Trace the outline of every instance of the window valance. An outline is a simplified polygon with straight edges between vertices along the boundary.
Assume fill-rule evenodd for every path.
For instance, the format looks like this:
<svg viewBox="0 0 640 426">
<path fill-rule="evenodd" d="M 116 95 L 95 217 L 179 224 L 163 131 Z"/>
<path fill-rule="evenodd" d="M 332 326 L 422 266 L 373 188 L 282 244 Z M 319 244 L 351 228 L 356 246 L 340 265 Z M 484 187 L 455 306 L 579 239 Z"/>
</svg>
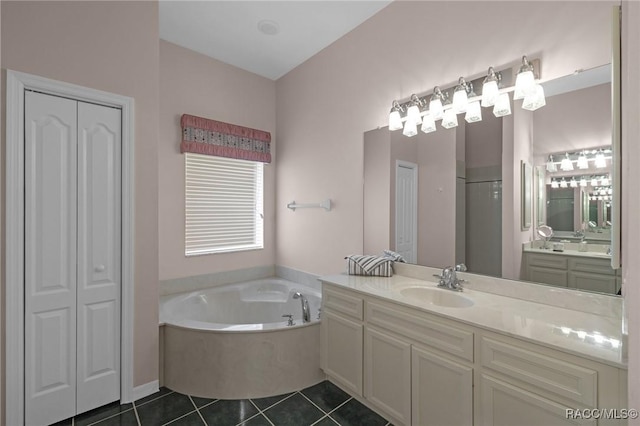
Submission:
<svg viewBox="0 0 640 426">
<path fill-rule="evenodd" d="M 270 147 L 271 139 L 271 133 L 264 131 L 240 126 L 195 116 L 184 114 L 181 118 L 182 133 L 181 152 L 186 152 L 270 163 L 271 161 Z"/>
</svg>

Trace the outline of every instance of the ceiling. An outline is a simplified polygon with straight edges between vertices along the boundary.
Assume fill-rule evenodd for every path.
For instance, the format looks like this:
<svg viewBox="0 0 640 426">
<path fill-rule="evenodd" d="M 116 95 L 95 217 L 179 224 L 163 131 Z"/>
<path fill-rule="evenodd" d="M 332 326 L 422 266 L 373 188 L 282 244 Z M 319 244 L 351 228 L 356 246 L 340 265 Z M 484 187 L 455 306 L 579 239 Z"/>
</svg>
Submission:
<svg viewBox="0 0 640 426">
<path fill-rule="evenodd" d="M 320 51 L 368 19 L 391 2 L 386 0 L 332 1 L 237 1 L 164 1 L 159 2 L 160 38 L 270 79 L 276 80 Z M 259 30 L 260 25 L 265 32 L 274 34 L 266 34 Z"/>
</svg>

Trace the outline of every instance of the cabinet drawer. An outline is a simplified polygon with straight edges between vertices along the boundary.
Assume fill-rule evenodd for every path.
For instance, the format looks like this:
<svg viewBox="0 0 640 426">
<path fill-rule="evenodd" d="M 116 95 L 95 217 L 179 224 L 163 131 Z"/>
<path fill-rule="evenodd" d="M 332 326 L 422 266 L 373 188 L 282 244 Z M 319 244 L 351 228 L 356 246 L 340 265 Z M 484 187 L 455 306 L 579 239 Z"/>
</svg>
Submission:
<svg viewBox="0 0 640 426">
<path fill-rule="evenodd" d="M 404 312 L 398 307 L 392 307 L 368 301 L 365 306 L 367 322 L 400 334 L 424 344 L 459 357 L 473 363 L 473 332 L 464 330 L 427 319 L 421 316 Z"/>
<path fill-rule="evenodd" d="M 597 377 L 597 371 L 584 368 L 549 356 L 534 352 L 527 348 L 504 343 L 482 336 L 481 345 L 481 364 L 485 367 L 509 376 L 542 389 L 546 393 L 553 393 L 591 407 L 596 407 Z"/>
<path fill-rule="evenodd" d="M 325 309 L 329 309 L 352 317 L 361 321 L 363 318 L 363 301 L 361 298 L 345 294 L 341 292 L 330 289 L 325 286 L 323 289 L 323 305 Z"/>
<path fill-rule="evenodd" d="M 609 259 L 587 258 L 570 258 L 569 261 L 569 269 L 574 271 L 578 271 L 595 273 L 599 274 L 615 276 L 616 271 L 611 268 L 611 262 Z"/>
<path fill-rule="evenodd" d="M 528 253 L 528 264 L 531 266 L 536 266 L 549 268 L 562 269 L 567 269 L 567 258 L 563 256 L 551 254 L 536 254 Z"/>
</svg>

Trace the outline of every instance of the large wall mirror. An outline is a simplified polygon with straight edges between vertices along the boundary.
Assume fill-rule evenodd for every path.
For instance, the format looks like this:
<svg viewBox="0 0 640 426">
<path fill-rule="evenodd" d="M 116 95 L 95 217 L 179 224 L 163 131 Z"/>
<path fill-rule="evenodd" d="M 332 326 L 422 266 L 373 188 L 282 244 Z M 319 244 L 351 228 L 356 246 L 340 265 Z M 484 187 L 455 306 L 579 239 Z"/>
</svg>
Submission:
<svg viewBox="0 0 640 426">
<path fill-rule="evenodd" d="M 470 272 L 549 285 L 615 294 L 621 289 L 619 271 L 611 267 L 611 244 L 619 240 L 611 226 L 615 222 L 612 206 L 617 195 L 615 173 L 617 165 L 612 139 L 612 99 L 611 64 L 544 82 L 547 105 L 533 112 L 522 110 L 519 101 L 514 102 L 511 116 L 495 118 L 489 109 L 483 111 L 482 122 L 467 124 L 462 120 L 457 128 L 409 137 L 382 128 L 364 133 L 364 173 L 365 177 L 364 210 L 364 253 L 376 253 L 387 247 L 403 253 L 409 262 L 439 268 L 465 262 Z M 531 190 L 529 203 L 523 202 L 523 170 L 530 170 Z M 551 227 L 555 233 L 547 242 L 536 231 L 543 225 Z M 522 226 L 523 217 L 529 217 L 530 227 Z M 524 205 L 531 210 L 523 216 Z"/>
</svg>

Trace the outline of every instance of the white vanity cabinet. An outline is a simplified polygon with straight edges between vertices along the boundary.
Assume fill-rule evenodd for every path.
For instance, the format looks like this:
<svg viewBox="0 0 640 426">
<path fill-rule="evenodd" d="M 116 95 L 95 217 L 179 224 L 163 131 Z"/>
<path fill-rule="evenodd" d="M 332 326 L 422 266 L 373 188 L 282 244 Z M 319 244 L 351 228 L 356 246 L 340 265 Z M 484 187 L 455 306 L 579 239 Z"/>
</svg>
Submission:
<svg viewBox="0 0 640 426">
<path fill-rule="evenodd" d="M 525 280 L 538 283 L 542 283 L 562 287 L 616 294 L 620 288 L 620 278 L 610 266 L 610 259 L 590 256 L 570 256 L 559 253 L 529 252 L 524 252 L 525 274 Z"/>
<path fill-rule="evenodd" d="M 626 405 L 626 370 L 560 351 L 532 342 L 508 336 L 434 314 L 384 298 L 352 290 L 323 281 L 322 367 L 329 378 L 396 425 L 428 426 L 433 425 L 538 425 L 625 424 L 619 420 L 567 419 L 567 410 L 601 408 L 619 409 Z"/>
</svg>

